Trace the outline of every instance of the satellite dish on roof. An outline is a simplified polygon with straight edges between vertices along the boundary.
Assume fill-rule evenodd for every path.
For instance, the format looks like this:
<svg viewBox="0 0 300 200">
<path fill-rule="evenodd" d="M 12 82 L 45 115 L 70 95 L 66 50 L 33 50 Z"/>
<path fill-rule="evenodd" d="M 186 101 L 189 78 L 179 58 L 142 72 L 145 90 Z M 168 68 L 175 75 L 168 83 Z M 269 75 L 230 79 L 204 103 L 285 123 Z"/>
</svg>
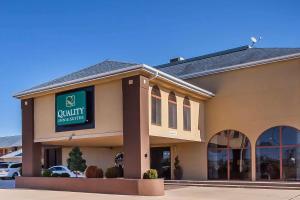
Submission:
<svg viewBox="0 0 300 200">
<path fill-rule="evenodd" d="M 254 37 L 252 37 L 250 38 L 253 43 L 256 43 L 257 41 L 258 40 Z"/>
<path fill-rule="evenodd" d="M 249 45 L 249 48 L 255 47 L 253 46 L 263 38 L 261 37 L 258 38 L 258 39 L 255 37 L 251 37 L 250 39 L 252 43 Z"/>
</svg>

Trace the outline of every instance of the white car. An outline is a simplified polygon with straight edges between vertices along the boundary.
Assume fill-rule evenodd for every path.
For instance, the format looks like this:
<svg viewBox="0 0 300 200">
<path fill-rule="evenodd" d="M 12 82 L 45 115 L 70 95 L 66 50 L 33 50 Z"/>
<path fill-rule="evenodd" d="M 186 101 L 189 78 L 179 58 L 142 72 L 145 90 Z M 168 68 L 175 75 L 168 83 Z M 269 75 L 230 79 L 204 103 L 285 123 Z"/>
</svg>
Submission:
<svg viewBox="0 0 300 200">
<path fill-rule="evenodd" d="M 16 176 L 20 176 L 20 170 L 22 166 L 22 163 L 18 163 L 8 162 L 6 163 L 0 163 L 0 178 L 8 178 L 15 179 Z"/>
<path fill-rule="evenodd" d="M 48 170 L 52 172 L 52 174 L 62 174 L 66 173 L 70 175 L 70 177 L 83 177 L 83 174 L 82 173 L 78 173 L 77 175 L 73 172 L 67 167 L 62 165 L 58 165 L 60 166 L 53 166 L 48 169 Z"/>
</svg>

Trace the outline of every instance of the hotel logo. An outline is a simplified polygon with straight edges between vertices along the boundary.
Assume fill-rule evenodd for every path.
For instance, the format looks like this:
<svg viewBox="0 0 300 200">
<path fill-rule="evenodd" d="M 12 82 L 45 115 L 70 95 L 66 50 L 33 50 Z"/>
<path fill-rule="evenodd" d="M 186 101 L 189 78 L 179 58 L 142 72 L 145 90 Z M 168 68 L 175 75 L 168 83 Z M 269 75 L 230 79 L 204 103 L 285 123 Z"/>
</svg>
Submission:
<svg viewBox="0 0 300 200">
<path fill-rule="evenodd" d="M 70 95 L 72 96 L 67 96 L 66 99 L 66 107 L 74 107 L 76 105 L 75 102 L 75 95 Z"/>
</svg>

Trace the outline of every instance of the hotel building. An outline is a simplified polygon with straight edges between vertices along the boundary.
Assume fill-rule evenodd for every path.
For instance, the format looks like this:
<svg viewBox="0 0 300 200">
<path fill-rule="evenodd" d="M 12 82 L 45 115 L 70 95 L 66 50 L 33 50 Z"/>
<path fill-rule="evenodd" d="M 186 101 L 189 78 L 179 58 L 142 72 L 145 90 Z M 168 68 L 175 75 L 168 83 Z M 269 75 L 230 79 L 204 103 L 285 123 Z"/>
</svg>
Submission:
<svg viewBox="0 0 300 200">
<path fill-rule="evenodd" d="M 183 179 L 190 180 L 300 180 L 300 48 L 251 48 L 244 46 L 188 59 L 177 58 L 171 59 L 169 63 L 151 67 L 145 64 L 126 63 L 115 61 L 106 61 L 32 88 L 16 94 L 15 97 L 21 99 L 22 113 L 23 157 L 23 176 L 28 177 L 40 176 L 41 165 L 47 168 L 54 165 L 65 165 L 71 148 L 75 146 L 79 146 L 88 165 L 96 165 L 104 169 L 113 166 L 115 156 L 119 153 L 124 153 L 124 178 L 139 179 L 148 168 L 155 168 L 164 179 L 175 179 L 173 172 L 175 159 L 177 155 L 183 170 Z"/>
</svg>

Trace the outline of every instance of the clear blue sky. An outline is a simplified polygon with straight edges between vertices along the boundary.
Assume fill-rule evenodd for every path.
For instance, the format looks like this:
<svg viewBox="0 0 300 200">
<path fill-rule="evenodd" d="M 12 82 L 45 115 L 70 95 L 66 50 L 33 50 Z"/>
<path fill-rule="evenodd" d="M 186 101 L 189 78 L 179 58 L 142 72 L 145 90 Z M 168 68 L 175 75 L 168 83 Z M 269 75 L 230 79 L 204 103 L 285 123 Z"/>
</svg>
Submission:
<svg viewBox="0 0 300 200">
<path fill-rule="evenodd" d="M 259 0 L 243 1 L 218 0 L 196 1 L 181 0 L 147 1 L 139 0 L 135 1 L 65 0 L 25 0 L 0 0 L 0 7 L 0 103 L 0 135 L 13 135 L 21 133 L 20 102 L 12 97 L 14 93 L 46 81 L 108 59 L 145 63 L 149 65 L 154 65 L 168 62 L 169 57 L 182 56 L 186 58 L 248 44 L 250 36 L 262 36 L 263 40 L 256 46 L 261 47 L 300 47 L 300 0 L 263 1 Z"/>
</svg>

